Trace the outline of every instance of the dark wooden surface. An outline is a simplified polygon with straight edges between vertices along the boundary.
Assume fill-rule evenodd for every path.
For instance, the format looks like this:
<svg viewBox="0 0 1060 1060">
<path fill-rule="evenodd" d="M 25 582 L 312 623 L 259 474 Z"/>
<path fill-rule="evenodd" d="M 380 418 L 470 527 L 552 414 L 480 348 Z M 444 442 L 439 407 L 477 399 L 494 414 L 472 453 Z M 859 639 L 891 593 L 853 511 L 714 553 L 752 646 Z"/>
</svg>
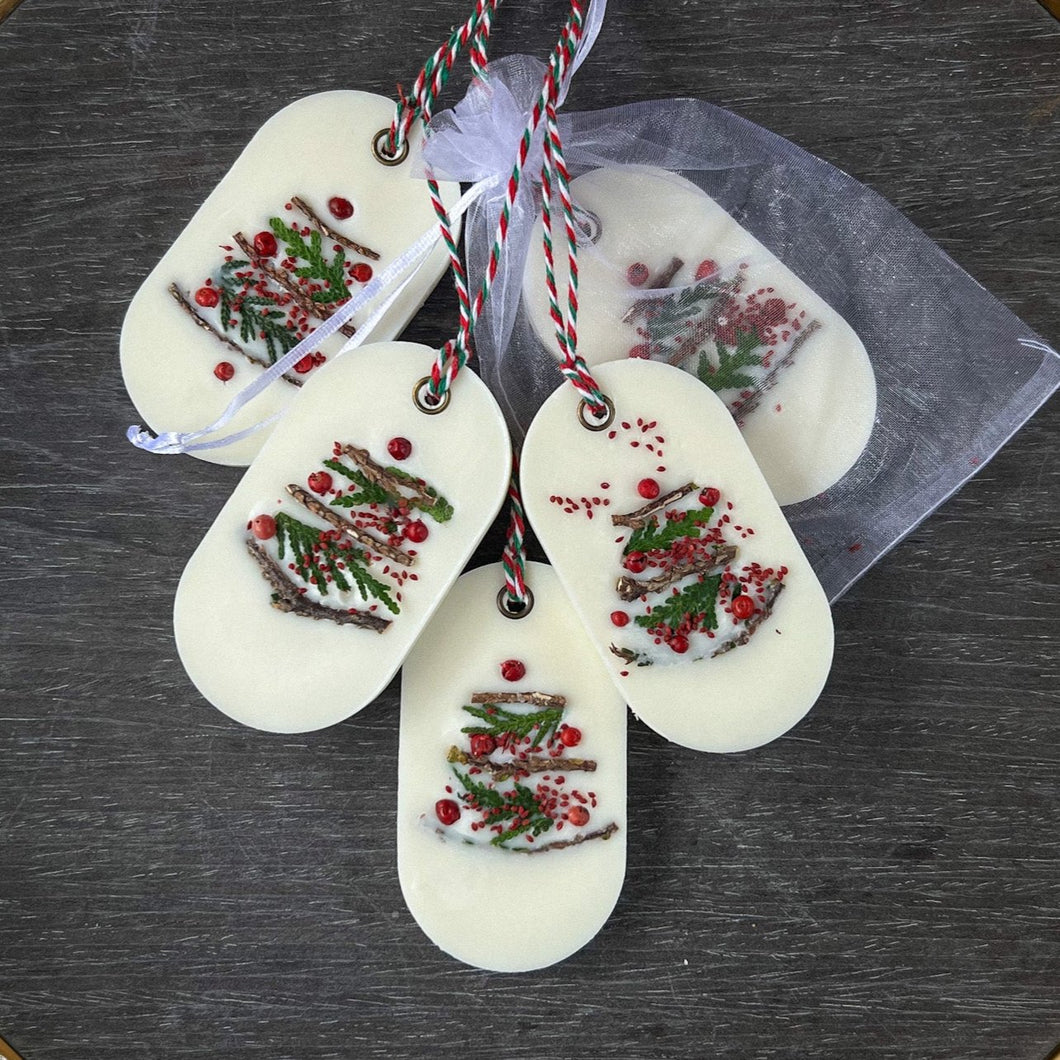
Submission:
<svg viewBox="0 0 1060 1060">
<path fill-rule="evenodd" d="M 134 414 L 121 386 L 116 347 L 123 311 L 136 286 L 258 125 L 279 106 L 308 91 L 350 86 L 390 93 L 465 14 L 457 3 L 209 2 L 26 0 L 0 28 L 0 160 L 4 265 L 0 286 L 0 555 L 3 653 L 0 684 L 0 1032 L 29 1060 L 112 1058 L 722 1057 L 1040 1059 L 1060 1038 L 1060 802 L 1058 798 L 1057 403 L 1048 407 L 986 468 L 836 606 L 837 654 L 831 681 L 812 715 L 790 735 L 756 752 L 717 758 L 675 748 L 631 721 L 629 868 L 620 905 L 596 941 L 564 965 L 508 978 L 458 966 L 425 940 L 401 902 L 393 843 L 398 684 L 351 721 L 321 733 L 283 738 L 245 730 L 208 707 L 190 686 L 174 654 L 169 609 L 181 567 L 239 476 L 234 470 L 138 453 L 122 437 Z M 894 202 L 1038 332 L 1060 341 L 1060 26 L 1036 0 L 695 0 L 668 4 L 613 0 L 603 35 L 570 96 L 575 109 L 681 94 L 708 98 L 780 132 L 865 181 Z M 496 26 L 497 51 L 545 51 L 562 14 L 561 0 L 508 0 Z M 452 294 L 442 287 L 407 334 L 435 344 L 453 329 Z M 482 916 L 484 933 L 544 921 L 558 893 L 540 895 L 540 908 Z"/>
</svg>

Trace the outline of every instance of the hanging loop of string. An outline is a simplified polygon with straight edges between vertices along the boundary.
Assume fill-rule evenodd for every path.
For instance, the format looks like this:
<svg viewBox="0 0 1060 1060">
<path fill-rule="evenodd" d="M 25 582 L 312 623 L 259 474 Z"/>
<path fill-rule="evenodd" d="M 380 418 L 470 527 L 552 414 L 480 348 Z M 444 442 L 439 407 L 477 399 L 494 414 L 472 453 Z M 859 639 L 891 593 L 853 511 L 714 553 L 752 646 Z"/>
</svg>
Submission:
<svg viewBox="0 0 1060 1060">
<path fill-rule="evenodd" d="M 508 493 L 509 511 L 509 520 L 502 558 L 505 586 L 498 595 L 498 606 L 502 613 L 511 618 L 520 618 L 526 615 L 533 604 L 533 596 L 526 583 L 525 520 L 519 485 L 519 463 L 517 455 L 513 455 L 513 463 Z"/>
</svg>

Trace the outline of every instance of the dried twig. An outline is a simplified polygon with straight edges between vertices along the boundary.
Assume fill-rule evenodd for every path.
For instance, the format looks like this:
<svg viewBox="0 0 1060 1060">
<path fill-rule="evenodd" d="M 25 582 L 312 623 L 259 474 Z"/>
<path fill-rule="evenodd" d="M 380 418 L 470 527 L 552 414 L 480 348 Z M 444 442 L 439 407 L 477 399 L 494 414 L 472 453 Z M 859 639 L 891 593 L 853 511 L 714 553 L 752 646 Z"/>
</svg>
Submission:
<svg viewBox="0 0 1060 1060">
<path fill-rule="evenodd" d="M 540 756 L 530 756 L 526 758 L 507 762 L 495 762 L 487 756 L 475 756 L 452 745 L 447 756 L 447 761 L 451 763 L 475 766 L 492 774 L 494 779 L 501 780 L 520 774 L 538 773 L 548 771 L 575 771 L 594 772 L 598 766 L 594 760 L 575 758 L 552 758 Z"/>
<path fill-rule="evenodd" d="M 558 840 L 543 844 L 539 846 L 513 847 L 505 848 L 516 853 L 536 854 L 554 850 L 567 848 L 576 846 L 591 840 L 598 839 L 607 840 L 619 830 L 617 824 L 613 822 L 604 828 L 591 832 L 581 834 L 570 840 Z"/>
<path fill-rule="evenodd" d="M 651 290 L 659 290 L 669 287 L 676 274 L 684 265 L 683 260 L 678 257 L 674 256 L 669 264 L 655 277 L 648 280 L 645 286 Z M 622 319 L 623 323 L 628 323 L 637 315 L 654 302 L 657 298 L 641 298 L 633 303 Z"/>
<path fill-rule="evenodd" d="M 822 327 L 819 321 L 813 319 L 800 333 L 783 356 L 762 380 L 749 397 L 742 399 L 731 407 L 731 413 L 737 421 L 757 408 L 763 395 L 776 385 L 778 374 L 786 368 L 792 366 L 795 353 L 812 335 Z"/>
<path fill-rule="evenodd" d="M 298 196 L 292 196 L 290 200 L 291 204 L 304 214 L 317 229 L 327 238 L 335 241 L 362 256 L 375 260 L 380 260 L 380 253 L 353 241 L 333 230 Z"/>
<path fill-rule="evenodd" d="M 439 499 L 427 493 L 413 480 L 407 480 L 397 477 L 375 462 L 366 450 L 348 444 L 341 447 L 341 451 L 358 465 L 368 479 L 391 494 L 402 497 L 402 489 L 409 491 L 409 499 L 425 507 L 432 507 Z"/>
<path fill-rule="evenodd" d="M 524 703 L 528 703 L 539 707 L 563 709 L 566 705 L 566 698 L 562 695 L 531 691 L 501 691 L 497 692 L 476 692 L 471 695 L 471 704 Z"/>
<path fill-rule="evenodd" d="M 736 546 L 726 545 L 717 547 L 711 555 L 694 560 L 677 563 L 653 578 L 639 580 L 624 576 L 620 577 L 616 584 L 616 589 L 621 599 L 628 602 L 645 595 L 661 591 L 685 577 L 695 574 L 702 574 L 726 565 L 734 559 L 737 553 Z"/>
<path fill-rule="evenodd" d="M 697 489 L 695 482 L 689 482 L 650 502 L 639 509 L 627 514 L 612 514 L 612 525 L 640 529 L 647 525 L 648 518 L 679 500 L 683 497 Z"/>
</svg>

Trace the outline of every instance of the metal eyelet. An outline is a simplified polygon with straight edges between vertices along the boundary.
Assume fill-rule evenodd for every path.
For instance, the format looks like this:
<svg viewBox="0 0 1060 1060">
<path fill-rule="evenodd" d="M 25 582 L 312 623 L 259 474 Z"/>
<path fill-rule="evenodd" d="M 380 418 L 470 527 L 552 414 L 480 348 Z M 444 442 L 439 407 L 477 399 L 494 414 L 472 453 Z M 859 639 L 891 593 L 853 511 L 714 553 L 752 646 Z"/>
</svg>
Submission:
<svg viewBox="0 0 1060 1060">
<path fill-rule="evenodd" d="M 409 153 L 409 141 L 405 138 L 396 154 L 392 156 L 387 154 L 385 149 L 390 133 L 389 128 L 383 128 L 375 135 L 372 145 L 373 154 L 380 163 L 387 166 L 398 166 L 405 161 Z"/>
<path fill-rule="evenodd" d="M 607 395 L 600 394 L 607 411 L 602 417 L 593 416 L 588 400 L 584 398 L 579 402 L 577 415 L 582 426 L 591 431 L 598 432 L 608 429 L 614 421 L 616 413 L 614 403 Z"/>
<path fill-rule="evenodd" d="M 596 244 L 602 235 L 602 223 L 598 215 L 588 209 L 574 205 L 574 217 L 577 242 L 579 246 L 592 245 Z"/>
<path fill-rule="evenodd" d="M 429 415 L 436 415 L 444 411 L 448 407 L 451 397 L 451 390 L 447 389 L 440 399 L 433 399 L 429 389 L 431 380 L 430 376 L 425 376 L 416 382 L 413 388 L 413 400 L 419 411 Z"/>
<path fill-rule="evenodd" d="M 527 600 L 525 605 L 520 605 L 517 610 L 513 606 L 519 601 L 512 601 L 508 594 L 507 587 L 502 587 L 496 598 L 497 608 L 504 617 L 514 620 L 525 618 L 532 610 L 534 606 L 534 596 L 529 587 L 526 588 Z"/>
</svg>

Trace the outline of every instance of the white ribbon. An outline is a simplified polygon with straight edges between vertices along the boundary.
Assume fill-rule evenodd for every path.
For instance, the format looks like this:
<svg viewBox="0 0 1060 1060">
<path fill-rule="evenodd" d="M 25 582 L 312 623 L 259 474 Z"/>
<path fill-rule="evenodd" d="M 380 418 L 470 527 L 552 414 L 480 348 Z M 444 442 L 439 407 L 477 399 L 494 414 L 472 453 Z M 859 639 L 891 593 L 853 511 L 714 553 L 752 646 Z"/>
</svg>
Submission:
<svg viewBox="0 0 1060 1060">
<path fill-rule="evenodd" d="M 283 409 L 267 419 L 232 434 L 207 441 L 198 440 L 224 428 L 240 410 L 321 343 L 337 331 L 356 313 L 407 272 L 404 277 L 342 348 L 337 356 L 360 345 L 420 270 L 441 237 L 437 224 L 433 225 L 410 247 L 287 353 L 236 394 L 219 418 L 205 428 L 187 432 L 164 432 L 155 437 L 138 425 L 131 425 L 127 431 L 127 439 L 137 447 L 156 454 L 173 455 L 223 447 L 241 439 L 273 423 L 283 414 Z M 451 221 L 460 218 L 477 198 L 493 188 L 500 179 L 492 176 L 478 182 L 464 194 L 449 213 Z"/>
</svg>

